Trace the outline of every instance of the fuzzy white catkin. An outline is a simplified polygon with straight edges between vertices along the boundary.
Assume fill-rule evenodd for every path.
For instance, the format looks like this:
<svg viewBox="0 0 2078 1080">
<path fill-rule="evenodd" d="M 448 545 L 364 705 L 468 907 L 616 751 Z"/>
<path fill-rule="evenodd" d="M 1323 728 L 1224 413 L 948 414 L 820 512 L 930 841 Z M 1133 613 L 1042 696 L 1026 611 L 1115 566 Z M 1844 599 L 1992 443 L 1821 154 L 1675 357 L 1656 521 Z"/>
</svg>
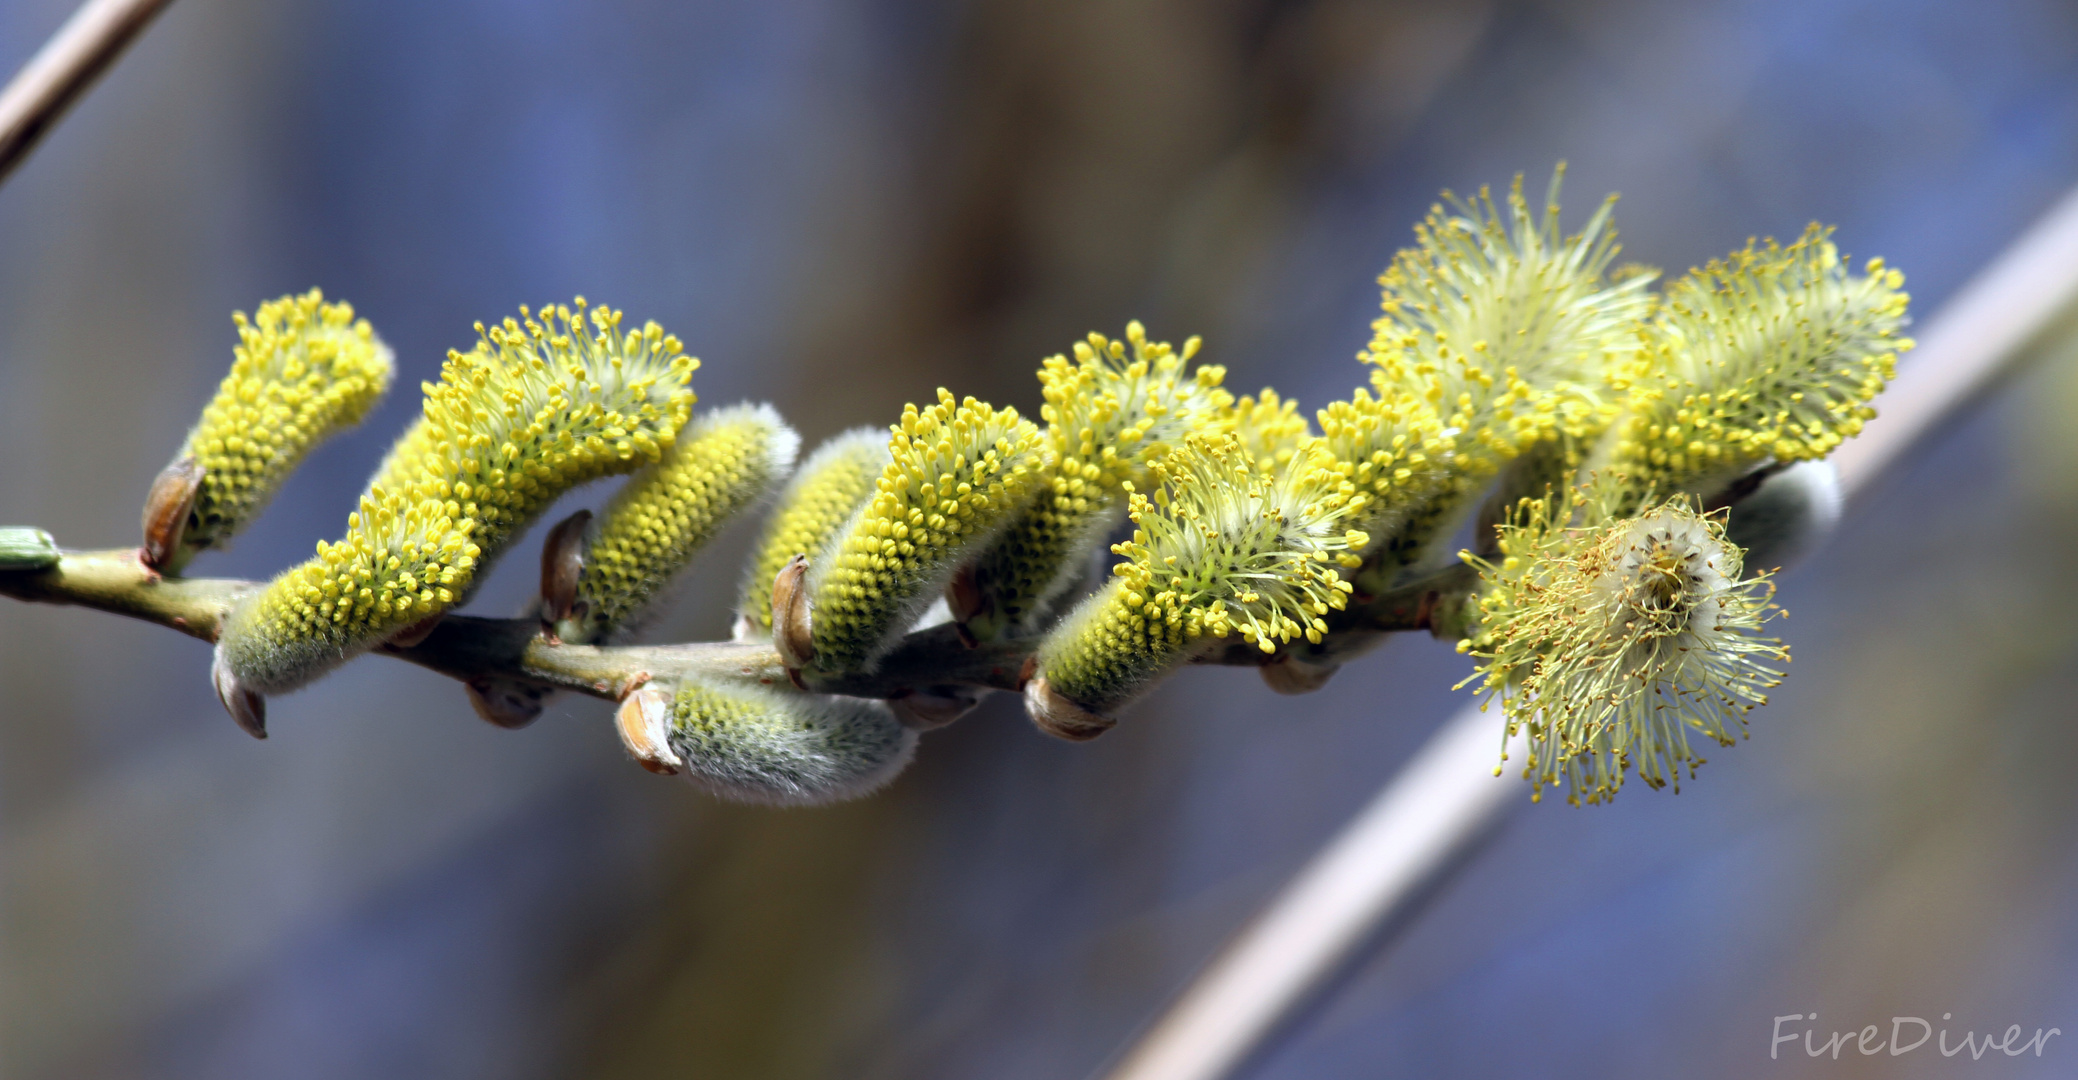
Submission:
<svg viewBox="0 0 2078 1080">
<path fill-rule="evenodd" d="M 1745 550 L 1744 564 L 1753 571 L 1787 567 L 1802 559 L 1821 545 L 1842 517 L 1843 498 L 1837 472 L 1828 460 L 1800 462 L 1767 478 L 1754 492 L 1731 507 L 1726 527 L 1727 539 Z"/>
<path fill-rule="evenodd" d="M 813 694 L 732 681 L 687 678 L 677 686 L 666 722 L 665 739 L 684 764 L 683 776 L 713 794 L 736 801 L 785 805 L 827 803 L 862 796 L 882 786 L 905 767 L 914 752 L 916 733 L 902 725 L 883 701 Z"/>
</svg>

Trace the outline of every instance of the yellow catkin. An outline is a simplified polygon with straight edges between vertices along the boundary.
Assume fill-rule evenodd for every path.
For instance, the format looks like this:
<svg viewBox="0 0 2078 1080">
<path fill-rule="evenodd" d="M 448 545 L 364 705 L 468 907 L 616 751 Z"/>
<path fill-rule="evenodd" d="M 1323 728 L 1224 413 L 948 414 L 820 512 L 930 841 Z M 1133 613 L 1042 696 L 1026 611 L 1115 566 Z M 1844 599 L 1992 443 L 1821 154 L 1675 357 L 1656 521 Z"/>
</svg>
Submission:
<svg viewBox="0 0 2078 1080">
<path fill-rule="evenodd" d="M 1724 536 L 1722 515 L 1701 515 L 1685 498 L 1669 501 L 1633 518 L 1603 519 L 1603 508 L 1576 494 L 1551 500 L 1525 500 L 1500 533 L 1498 558 L 1469 560 L 1481 570 L 1484 589 L 1475 614 L 1477 629 L 1459 647 L 1482 662 L 1474 675 L 1483 693 L 1501 697 L 1508 735 L 1527 729 L 1530 754 L 1523 773 L 1540 795 L 1544 786 L 1567 785 L 1569 803 L 1605 803 L 1620 789 L 1629 768 L 1651 787 L 1674 784 L 1704 762 L 1691 743 L 1692 735 L 1726 747 L 1744 735 L 1746 713 L 1761 704 L 1783 673 L 1769 665 L 1789 660 L 1778 639 L 1761 636 L 1774 588 L 1764 574 L 1742 581 L 1742 552 Z"/>
<path fill-rule="evenodd" d="M 1315 434 L 1306 416 L 1301 413 L 1295 400 L 1283 398 L 1273 389 L 1265 387 L 1258 395 L 1242 397 L 1229 406 L 1217 411 L 1208 431 L 1232 434 L 1261 470 L 1274 472 L 1283 469 Z"/>
<path fill-rule="evenodd" d="M 603 307 L 587 311 L 583 299 L 485 329 L 471 352 L 451 352 L 438 384 L 426 383 L 423 416 L 392 453 L 338 543 L 319 543 L 315 558 L 286 572 L 235 611 L 218 646 L 226 666 L 248 689 L 267 694 L 292 690 L 395 633 L 462 602 L 490 561 L 566 489 L 608 475 L 629 472 L 659 459 L 673 443 L 694 402 L 688 383 L 696 362 L 654 323 L 623 333 L 620 312 Z"/>
<path fill-rule="evenodd" d="M 745 405 L 704 414 L 687 426 L 663 460 L 633 475 L 600 515 L 585 557 L 572 614 L 556 627 L 563 641 L 582 643 L 602 640 L 630 628 L 674 578 L 732 517 L 755 503 L 792 464 L 799 439 L 770 406 Z"/>
<path fill-rule="evenodd" d="M 1031 497 L 1035 479 L 1048 463 L 1048 452 L 1037 428 L 1011 408 L 995 409 L 970 397 L 959 403 L 941 388 L 938 403 L 922 409 L 908 406 L 889 443 L 890 460 L 876 484 L 876 491 L 844 535 L 811 570 L 815 664 L 824 670 L 848 671 L 868 668 L 940 593 L 955 570 L 994 538 Z"/>
<path fill-rule="evenodd" d="M 1424 406 L 1445 438 L 1420 435 L 1430 467 L 1409 466 L 1406 480 L 1376 493 L 1379 542 L 1364 579 L 1368 587 L 1385 588 L 1402 569 L 1430 560 L 1493 477 L 1519 455 L 1557 440 L 1578 446 L 1598 436 L 1615 414 L 1610 376 L 1638 350 L 1633 325 L 1653 309 L 1649 272 L 1608 270 L 1618 251 L 1611 219 L 1615 197 L 1606 200 L 1579 233 L 1567 237 L 1559 228 L 1560 168 L 1553 176 L 1540 213 L 1527 202 L 1519 174 L 1501 206 L 1484 190 L 1476 199 L 1458 200 L 1448 195 L 1417 228 L 1417 246 L 1401 251 L 1381 277 L 1383 310 L 1361 359 L 1373 366 L 1373 391 L 1386 411 L 1416 416 Z"/>
<path fill-rule="evenodd" d="M 1334 459 L 1318 441 L 1307 444 L 1275 473 L 1261 470 L 1233 434 L 1190 436 L 1153 465 L 1158 484 L 1154 497 L 1132 492 L 1129 513 L 1136 527 L 1131 539 L 1112 548 L 1123 557 L 1109 586 L 1077 607 L 1044 639 L 1038 665 L 1054 690 L 1092 711 L 1112 709 L 1134 697 L 1202 642 L 1235 636 L 1266 653 L 1302 637 L 1318 643 L 1328 626 L 1323 616 L 1344 606 L 1351 587 L 1337 572 L 1357 562 L 1349 552 L 1368 543 L 1366 534 L 1346 528 L 1347 519 L 1360 515 L 1368 499 L 1343 477 Z"/>
<path fill-rule="evenodd" d="M 1379 397 L 1359 388 L 1349 401 L 1332 402 L 1315 415 L 1321 431 L 1320 445 L 1328 451 L 1345 480 L 1369 499 L 1357 524 L 1378 544 L 1389 543 L 1405 525 L 1413 509 L 1449 483 L 1457 439 L 1427 401 L 1417 394 L 1395 388 L 1381 388 Z"/>
<path fill-rule="evenodd" d="M 965 615 L 969 632 L 982 640 L 1034 626 L 1083 569 L 1083 559 L 1115 522 L 1127 482 L 1145 479 L 1147 460 L 1164 452 L 1172 441 L 1207 422 L 1233 401 L 1220 386 L 1225 369 L 1210 364 L 1187 369 L 1201 343 L 1192 337 L 1180 349 L 1149 339 L 1139 321 L 1129 323 L 1123 341 L 1093 334 L 1073 347 L 1073 358 L 1060 354 L 1045 360 L 1039 373 L 1045 403 L 1041 408 L 1054 465 L 1038 480 L 1039 494 L 975 566 L 975 586 L 985 609 Z"/>
<path fill-rule="evenodd" d="M 1599 473 L 1603 488 L 1629 509 L 1682 491 L 1710 496 L 1731 480 L 1770 460 L 1783 463 L 1823 458 L 1876 414 L 1869 403 L 1893 375 L 1897 356 L 1913 344 L 1901 335 L 1909 301 L 1899 272 L 1874 259 L 1862 275 L 1851 274 L 1825 229 L 1814 224 L 1792 245 L 1759 241 L 1684 276 L 1669 287 L 1660 315 L 1638 331 L 1644 348 L 1622 374 L 1625 412 L 1589 468 Z"/>
<path fill-rule="evenodd" d="M 393 373 L 392 353 L 346 302 L 326 303 L 319 289 L 262 303 L 250 320 L 242 313 L 233 314 L 238 336 L 232 367 L 175 458 L 192 458 L 206 469 L 175 565 L 199 550 L 220 546 L 256 517 L 306 455 L 326 438 L 361 421 L 387 389 Z"/>
<path fill-rule="evenodd" d="M 779 496 L 776 507 L 757 544 L 738 601 L 739 626 L 746 636 L 767 637 L 772 629 L 772 590 L 776 576 L 796 554 L 816 559 L 876 489 L 876 484 L 889 462 L 888 439 L 883 430 L 862 427 L 835 436 L 813 452 Z"/>
</svg>

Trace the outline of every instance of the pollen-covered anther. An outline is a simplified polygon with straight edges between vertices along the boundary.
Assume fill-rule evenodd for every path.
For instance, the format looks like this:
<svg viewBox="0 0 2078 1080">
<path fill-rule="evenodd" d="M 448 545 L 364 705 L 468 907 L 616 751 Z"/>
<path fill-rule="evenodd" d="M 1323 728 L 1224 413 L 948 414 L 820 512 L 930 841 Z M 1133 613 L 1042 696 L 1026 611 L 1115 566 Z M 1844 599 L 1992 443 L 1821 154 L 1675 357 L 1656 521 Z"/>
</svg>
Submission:
<svg viewBox="0 0 2078 1080">
<path fill-rule="evenodd" d="M 768 638 L 772 625 L 771 588 L 779 571 L 797 554 L 807 554 L 812 560 L 836 537 L 863 502 L 867 501 L 890 458 L 886 431 L 862 427 L 841 434 L 824 443 L 803 463 L 785 487 L 746 572 L 737 607 L 740 620 L 738 641 Z"/>
<path fill-rule="evenodd" d="M 830 671 L 868 671 L 942 594 L 953 573 L 993 542 L 1028 503 L 1036 477 L 1050 462 L 1038 430 L 1012 408 L 998 409 L 971 398 L 960 400 L 941 389 L 937 403 L 923 409 L 911 404 L 891 431 L 888 462 L 865 505 L 816 557 L 808 586 L 814 598 L 814 650 L 817 667 Z"/>
<path fill-rule="evenodd" d="M 155 479 L 149 491 L 143 508 L 141 562 L 156 570 L 166 568 L 180 548 L 205 477 L 206 468 L 192 456 L 185 456 L 167 465 Z"/>
<path fill-rule="evenodd" d="M 1416 230 L 1416 245 L 1398 253 L 1381 277 L 1381 313 L 1362 359 L 1373 367 L 1371 391 L 1322 411 L 1321 424 L 1350 479 L 1371 503 L 1353 522 L 1369 531 L 1376 546 L 1366 551 L 1360 586 L 1376 592 L 1443 558 L 1446 543 L 1495 476 L 1525 456 L 1546 466 L 1561 481 L 1614 415 L 1611 379 L 1640 349 L 1634 326 L 1654 309 L 1650 272 L 1609 271 L 1617 252 L 1612 196 L 1570 237 L 1560 230 L 1558 200 L 1563 165 L 1555 172 L 1540 207 L 1527 198 L 1519 175 L 1503 201 L 1484 190 L 1469 200 L 1447 194 Z"/>
<path fill-rule="evenodd" d="M 578 560 L 569 603 L 554 624 L 557 635 L 565 641 L 588 644 L 607 641 L 636 629 L 731 518 L 752 505 L 792 465 L 799 439 L 770 406 L 745 404 L 705 413 L 684 428 L 662 459 L 634 474 L 612 499 L 591 528 L 581 530 L 582 553 L 569 543 L 552 546 L 543 556 Z M 544 581 L 545 598 L 560 587 L 560 582 Z"/>
<path fill-rule="evenodd" d="M 1260 469 L 1273 471 L 1284 466 L 1313 435 L 1311 424 L 1299 411 L 1297 401 L 1283 398 L 1273 389 L 1265 388 L 1257 395 L 1243 397 L 1218 413 L 1217 428 L 1235 435 Z"/>
<path fill-rule="evenodd" d="M 1330 627 L 1322 616 L 1345 607 L 1353 587 L 1339 576 L 1338 558 L 1367 540 L 1363 531 L 1347 529 L 1345 519 L 1356 504 L 1331 453 L 1317 439 L 1308 442 L 1274 473 L 1261 470 L 1234 435 L 1191 435 L 1159 459 L 1152 470 L 1160 485 L 1151 496 L 1136 491 L 1129 496 L 1129 515 L 1136 527 L 1131 539 L 1112 548 L 1126 560 L 1114 567 L 1111 584 L 1070 612 L 1040 645 L 1040 661 L 1055 692 L 1101 713 L 1123 706 L 1189 657 L 1234 636 L 1266 655 L 1300 638 L 1318 644 Z"/>
<path fill-rule="evenodd" d="M 1592 462 L 1606 491 L 1627 511 L 1670 493 L 1688 491 L 1713 499 L 1757 466 L 1823 459 L 1876 414 L 1869 403 L 1893 375 L 1898 355 L 1914 345 L 1900 334 L 1908 319 L 1902 275 L 1875 262 L 1866 276 L 1853 275 L 1823 226 L 1814 225 L 1788 246 L 1770 240 L 1754 242 L 1671 283 L 1658 316 L 1639 326 L 1640 350 L 1617 380 L 1627 388 L 1626 412 Z"/>
<path fill-rule="evenodd" d="M 644 769 L 662 775 L 677 775 L 685 764 L 673 750 L 668 739 L 672 697 L 663 687 L 653 683 L 645 683 L 623 697 L 616 711 L 616 729 L 624 746 Z"/>
<path fill-rule="evenodd" d="M 1044 673 L 1035 676 L 1025 683 L 1023 695 L 1028 715 L 1034 724 L 1047 734 L 1069 741 L 1087 741 L 1102 735 L 1116 724 L 1115 720 L 1092 711 L 1053 689 Z"/>
<path fill-rule="evenodd" d="M 241 729 L 256 739 L 266 739 L 266 702 L 263 696 L 245 686 L 226 663 L 220 649 L 213 660 L 211 674 L 213 686 L 221 703 Z"/>
</svg>

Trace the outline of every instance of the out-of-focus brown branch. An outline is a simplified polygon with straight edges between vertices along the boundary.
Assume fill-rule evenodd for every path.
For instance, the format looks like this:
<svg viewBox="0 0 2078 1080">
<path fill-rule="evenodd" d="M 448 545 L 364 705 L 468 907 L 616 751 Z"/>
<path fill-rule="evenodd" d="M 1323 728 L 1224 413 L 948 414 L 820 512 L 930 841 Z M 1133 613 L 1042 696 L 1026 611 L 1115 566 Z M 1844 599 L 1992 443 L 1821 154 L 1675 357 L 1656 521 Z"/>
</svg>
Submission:
<svg viewBox="0 0 2078 1080">
<path fill-rule="evenodd" d="M 87 0 L 0 92 L 0 183 L 22 162 L 65 113 L 108 68 L 171 0 Z"/>
</svg>

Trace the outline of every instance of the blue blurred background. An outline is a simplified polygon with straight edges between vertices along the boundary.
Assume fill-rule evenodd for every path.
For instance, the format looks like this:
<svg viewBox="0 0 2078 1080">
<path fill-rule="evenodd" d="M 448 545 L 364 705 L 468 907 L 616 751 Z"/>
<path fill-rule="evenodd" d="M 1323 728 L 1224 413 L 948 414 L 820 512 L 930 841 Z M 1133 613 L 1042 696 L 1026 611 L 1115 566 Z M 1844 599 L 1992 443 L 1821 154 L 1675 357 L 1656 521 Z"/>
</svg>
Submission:
<svg viewBox="0 0 2078 1080">
<path fill-rule="evenodd" d="M 1441 188 L 1471 189 L 1569 161 L 1569 224 L 1615 189 L 1628 258 L 1680 271 L 1746 240 L 1831 221 L 1844 248 L 1905 269 L 1922 319 L 2078 178 L 2078 13 L 2064 0 L 1785 0 L 1677 5 L 1629 0 L 1260 0 L 672 3 L 647 0 L 179 0 L 0 193 L 0 516 L 83 548 L 132 542 L 142 495 L 229 361 L 231 310 L 313 284 L 355 303 L 399 351 L 399 390 L 365 428 L 322 449 L 234 552 L 205 556 L 193 573 L 269 576 L 337 532 L 358 486 L 470 323 L 578 292 L 666 324 L 701 358 L 701 402 L 771 399 L 812 441 L 948 387 L 1037 413 L 1036 361 L 1136 315 L 1160 338 L 1202 333 L 1238 392 L 1270 383 L 1312 408 L 1355 387 L 1379 270 Z M 1245 670 L 1188 671 L 1097 743 L 1072 747 L 1037 735 L 1007 697 L 925 741 L 916 767 L 874 799 L 815 811 L 728 807 L 625 762 L 600 702 L 565 700 L 520 734 L 478 722 L 451 682 L 375 659 L 274 705 L 268 743 L 239 734 L 207 690 L 205 645 L 77 609 L 11 607 L 0 621 L 0 1074 L 11 1078 L 1082 1077 L 1100 1066 L 1451 711 L 1464 660 L 1425 637 L 1396 642 L 1310 698 L 1276 698 Z M 1903 1057 L 1768 1060 L 1772 1016 L 1818 1012 L 1821 1032 L 1951 1012 L 1954 1028 L 2063 1027 L 2044 1056 L 1972 1063 L 1987 1076 L 2069 1076 L 2078 1049 L 2078 730 L 2071 723 L 2078 682 L 2078 359 L 2052 334 L 2038 363 L 1862 500 L 1830 547 L 1782 579 L 1796 664 L 1775 702 L 1680 795 L 1635 789 L 1609 808 L 1525 807 L 1457 876 L 1250 1065 L 1250 1077 L 1952 1076 L 1932 1047 Z M 745 540 L 739 528 L 653 633 L 661 641 L 721 636 Z M 70 12 L 70 0 L 0 4 L 0 69 L 14 70 Z M 524 554 L 510 559 L 475 607 L 507 614 L 527 590 Z"/>
</svg>

